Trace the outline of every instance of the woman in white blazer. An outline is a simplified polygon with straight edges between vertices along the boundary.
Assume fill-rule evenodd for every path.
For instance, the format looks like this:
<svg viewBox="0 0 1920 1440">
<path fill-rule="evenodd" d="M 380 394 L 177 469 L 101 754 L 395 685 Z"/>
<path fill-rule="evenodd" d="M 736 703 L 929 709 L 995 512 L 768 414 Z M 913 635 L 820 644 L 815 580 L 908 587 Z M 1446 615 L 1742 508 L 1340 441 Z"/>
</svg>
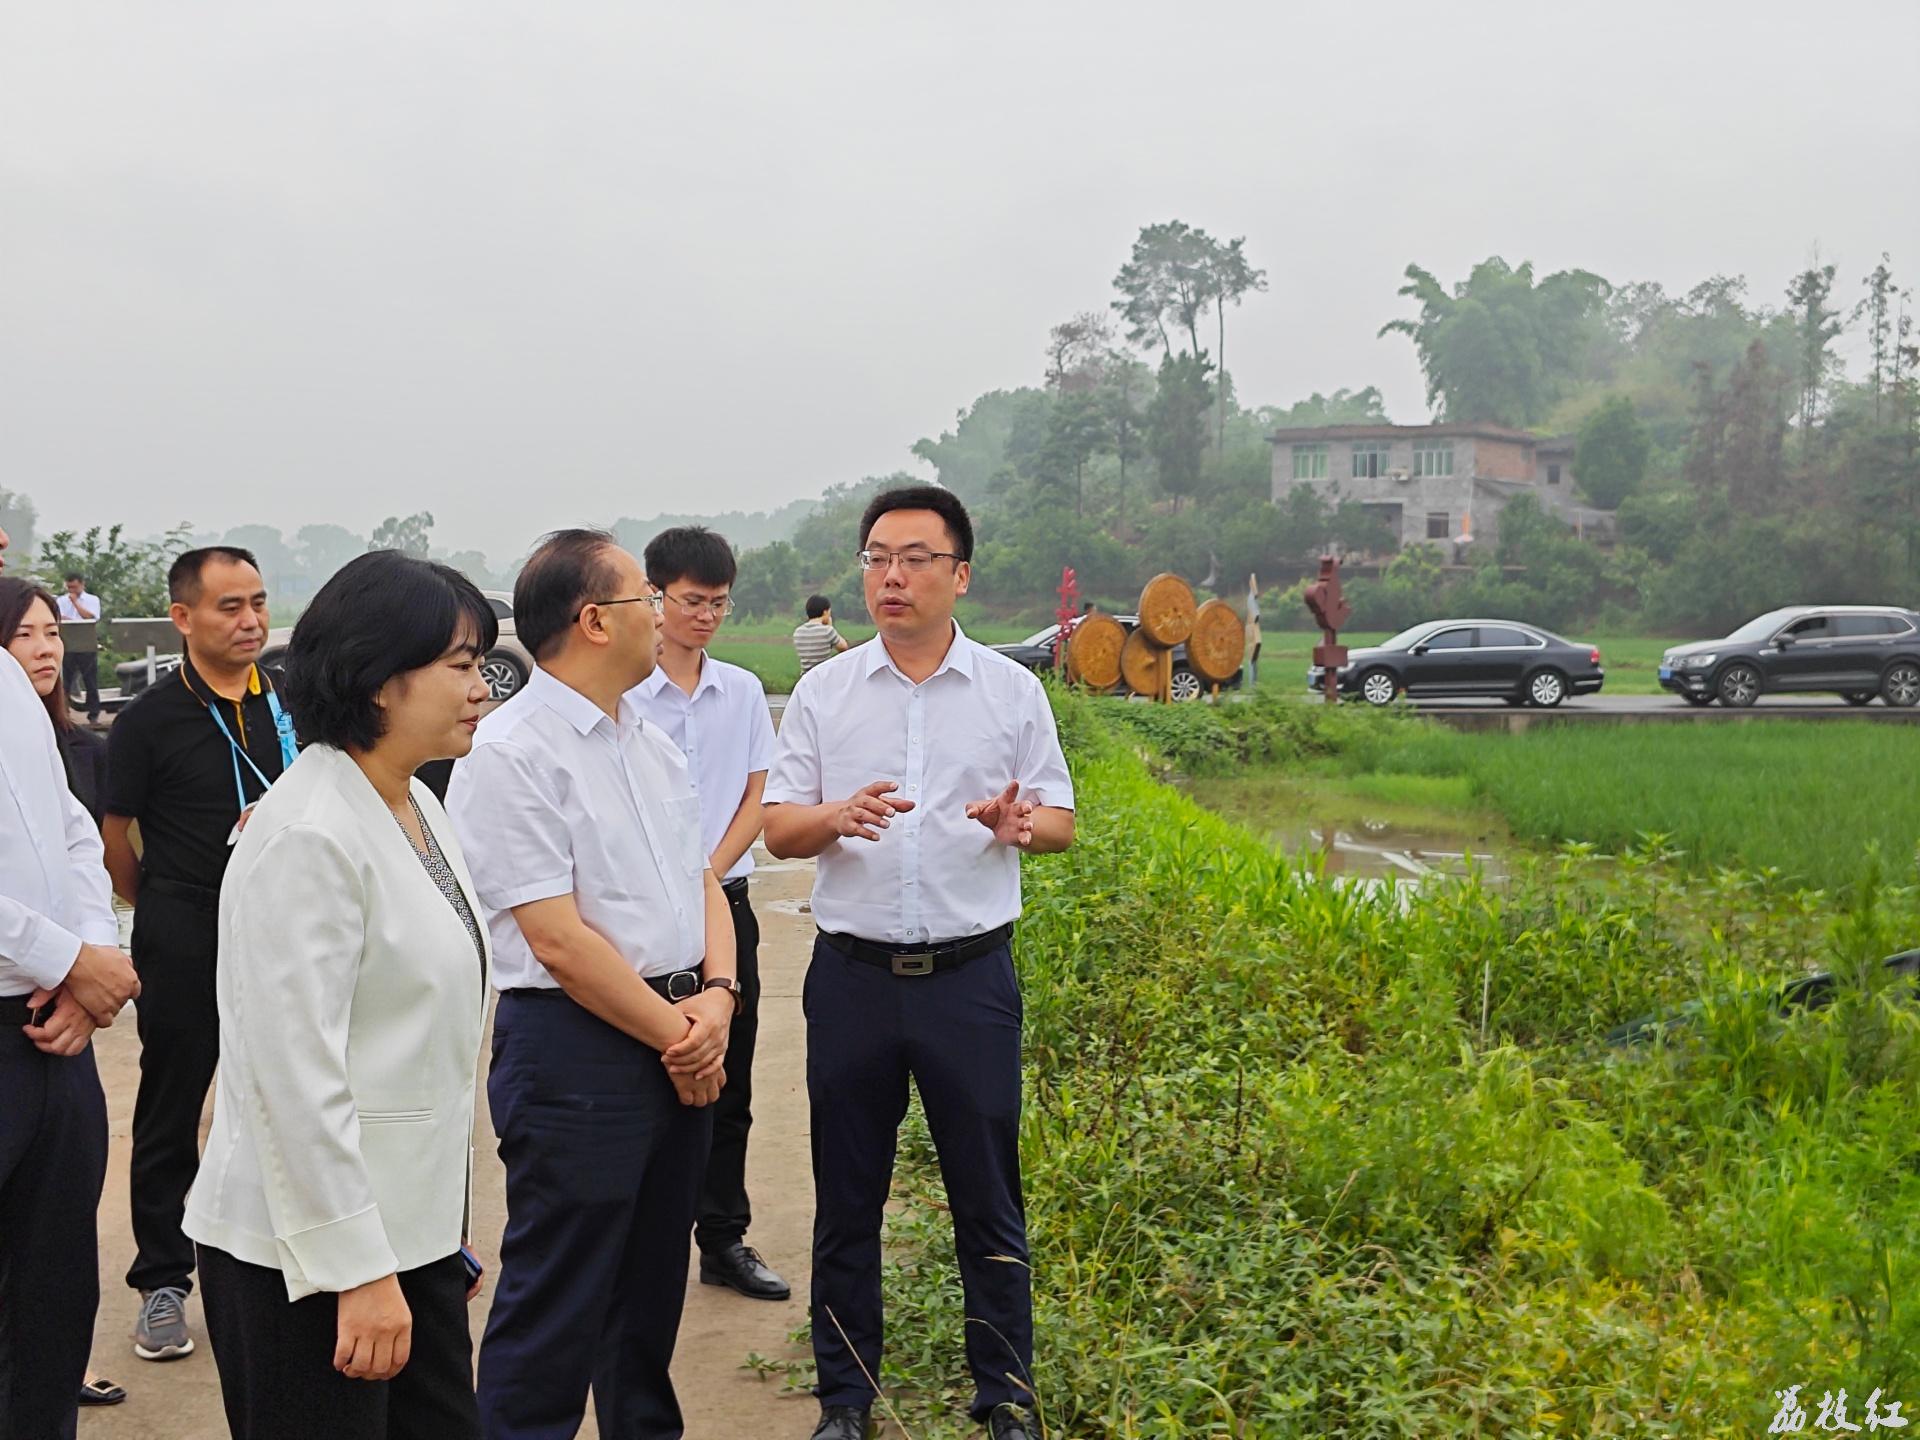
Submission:
<svg viewBox="0 0 1920 1440">
<path fill-rule="evenodd" d="M 247 818 L 221 888 L 217 992 L 223 1042 L 211 1131 L 184 1225 L 198 1246 L 205 1315 L 235 1440 L 461 1440 L 479 1435 L 465 1303 L 479 1290 L 466 1258 L 475 1080 L 486 1005 L 488 942 L 463 858 L 441 806 L 412 773 L 427 761 L 467 754 L 487 690 L 477 666 L 498 635 L 488 601 L 459 572 L 389 551 L 353 560 L 322 588 L 294 630 L 283 693 L 305 749 Z"/>
</svg>

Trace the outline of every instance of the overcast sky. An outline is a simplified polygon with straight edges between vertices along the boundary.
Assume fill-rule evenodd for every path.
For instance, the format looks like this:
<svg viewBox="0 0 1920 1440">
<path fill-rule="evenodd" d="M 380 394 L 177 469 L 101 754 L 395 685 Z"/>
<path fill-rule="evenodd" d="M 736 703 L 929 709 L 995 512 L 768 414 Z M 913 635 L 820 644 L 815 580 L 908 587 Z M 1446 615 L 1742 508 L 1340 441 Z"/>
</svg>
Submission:
<svg viewBox="0 0 1920 1440">
<path fill-rule="evenodd" d="M 1110 281 L 1140 224 L 1176 217 L 1246 243 L 1273 286 L 1228 318 L 1227 359 L 1246 403 L 1288 403 L 1316 389 L 1380 384 L 1397 421 L 1425 418 L 1421 377 L 1404 337 L 1374 338 L 1410 260 L 1452 282 L 1486 254 L 1684 288 L 1715 272 L 1740 273 L 1771 303 L 1817 244 L 1849 304 L 1883 248 L 1908 284 L 1920 277 L 1920 110 L 1911 79 L 1920 19 L 1914 0 L 1686 3 L 1048 3 L 634 5 L 630 0 L 565 0 L 523 5 L 347 0 L 301 5 L 5 0 L 0 6 L 0 483 L 34 497 L 46 528 L 120 519 L 133 526 L 340 523 L 364 533 L 389 513 L 431 509 L 438 543 L 512 556 L 539 530 L 584 520 L 775 505 L 843 480 L 915 465 L 907 449 L 982 391 L 1036 381 L 1049 325 L 1111 299 Z"/>
</svg>

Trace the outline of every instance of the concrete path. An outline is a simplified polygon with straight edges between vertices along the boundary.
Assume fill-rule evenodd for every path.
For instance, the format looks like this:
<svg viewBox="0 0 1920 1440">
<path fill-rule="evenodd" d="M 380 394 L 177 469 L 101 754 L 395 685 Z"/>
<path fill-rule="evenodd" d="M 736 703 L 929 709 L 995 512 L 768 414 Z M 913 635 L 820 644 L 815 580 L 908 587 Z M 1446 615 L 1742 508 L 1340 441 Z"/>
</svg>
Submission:
<svg viewBox="0 0 1920 1440">
<path fill-rule="evenodd" d="M 751 1301 L 697 1282 L 691 1274 L 674 1373 L 691 1440 L 772 1440 L 809 1435 L 818 1412 L 810 1396 L 783 1391 L 781 1378 L 763 1378 L 744 1366 L 750 1351 L 775 1360 L 806 1357 L 787 1338 L 805 1320 L 812 1200 L 804 1075 L 804 1026 L 798 999 L 814 928 L 800 908 L 811 888 L 812 862 L 777 862 L 755 849 L 762 869 L 753 882 L 753 901 L 762 926 L 763 1007 L 755 1081 L 755 1123 L 749 1153 L 749 1189 L 756 1215 L 749 1240 L 794 1287 L 794 1300 L 781 1304 Z M 222 1440 L 226 1433 L 216 1373 L 196 1294 L 189 1304 L 197 1351 L 183 1360 L 158 1365 L 134 1357 L 129 1337 L 136 1303 L 123 1278 L 132 1255 L 127 1198 L 130 1123 L 138 1071 L 138 1041 L 131 1012 L 96 1041 L 109 1106 L 110 1160 L 100 1215 L 102 1304 L 92 1353 L 95 1370 L 129 1389 L 124 1405 L 81 1412 L 82 1440 Z M 504 1177 L 483 1103 L 476 1136 L 476 1247 L 488 1268 L 488 1288 L 470 1309 L 475 1345 L 485 1328 L 504 1217 Z M 599 1436 L 590 1414 L 581 1436 Z M 690 1245 L 690 1237 L 662 1237 L 664 1242 Z"/>
</svg>

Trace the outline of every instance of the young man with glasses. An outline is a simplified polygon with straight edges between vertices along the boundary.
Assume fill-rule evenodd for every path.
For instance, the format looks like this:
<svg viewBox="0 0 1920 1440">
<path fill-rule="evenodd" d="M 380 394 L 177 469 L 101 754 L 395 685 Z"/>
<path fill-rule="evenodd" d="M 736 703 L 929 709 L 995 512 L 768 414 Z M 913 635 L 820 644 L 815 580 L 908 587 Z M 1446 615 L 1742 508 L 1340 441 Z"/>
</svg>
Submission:
<svg viewBox="0 0 1920 1440">
<path fill-rule="evenodd" d="M 731 607 L 730 590 L 738 572 L 735 557 L 724 537 L 696 525 L 665 530 L 647 545 L 643 560 L 648 577 L 664 594 L 659 665 L 630 695 L 646 718 L 660 727 L 685 755 L 699 803 L 702 847 L 730 905 L 743 1010 L 732 1026 L 727 1055 L 727 1083 L 714 1109 L 714 1136 L 694 1232 L 703 1284 L 728 1287 L 749 1298 L 784 1302 L 791 1288 L 744 1240 L 752 1219 L 745 1172 L 760 990 L 757 956 L 759 928 L 748 894 L 754 863 L 751 852 L 762 825 L 761 799 L 775 736 L 763 687 L 752 671 L 711 658 L 706 651 Z"/>
<path fill-rule="evenodd" d="M 199 1122 L 220 1054 L 216 986 L 219 893 L 241 816 L 295 758 L 294 731 L 277 693 L 278 676 L 257 664 L 270 624 L 266 588 L 253 554 L 235 546 L 191 550 L 174 561 L 168 576 L 171 618 L 183 637 L 182 663 L 121 711 L 109 732 L 109 779 L 103 831 L 105 862 L 119 896 L 135 906 L 132 952 L 145 986 L 137 1012 L 141 1072 L 133 1118 L 129 1183 L 136 1258 L 125 1279 L 142 1296 L 132 1339 L 137 1357 L 154 1361 L 182 1358 L 195 1350 L 184 1309 L 195 1266 L 195 1248 L 182 1229 L 186 1196 L 199 1170 Z M 136 855 L 129 831 L 138 823 L 143 847 Z"/>
<path fill-rule="evenodd" d="M 1011 955 L 1011 928 L 1020 911 L 1020 852 L 1064 851 L 1074 839 L 1073 791 L 1045 690 L 1030 672 L 963 635 L 952 614 L 969 587 L 972 525 L 952 493 L 930 485 L 882 492 L 866 509 L 860 533 L 865 600 L 880 633 L 874 642 L 828 661 L 801 679 L 784 714 L 764 798 L 767 849 L 776 857 L 819 859 L 812 906 L 819 932 L 805 983 L 807 1063 L 816 1200 L 811 1325 L 822 1409 L 814 1440 L 864 1440 L 882 1361 L 881 1224 L 910 1079 L 920 1093 L 949 1199 L 965 1296 L 967 1360 L 977 1388 L 970 1412 L 994 1440 L 1032 1440 L 1032 1296 L 1019 1168 L 1021 1001 Z"/>
<path fill-rule="evenodd" d="M 661 598 L 636 559 L 604 532 L 578 529 L 551 534 L 534 551 L 514 586 L 515 629 L 538 663 L 527 684 L 480 723 L 472 752 L 455 767 L 447 801 L 492 937 L 496 1011 L 487 1096 L 506 1172 L 507 1212 L 499 1284 L 478 1359 L 478 1404 L 488 1440 L 538 1440 L 577 1433 L 591 1389 L 601 1435 L 668 1438 L 682 1435 L 682 1417 L 669 1372 L 685 1295 L 689 1245 L 738 998 L 730 911 L 701 843 L 700 808 L 685 758 L 630 697 L 656 666 Z"/>
</svg>

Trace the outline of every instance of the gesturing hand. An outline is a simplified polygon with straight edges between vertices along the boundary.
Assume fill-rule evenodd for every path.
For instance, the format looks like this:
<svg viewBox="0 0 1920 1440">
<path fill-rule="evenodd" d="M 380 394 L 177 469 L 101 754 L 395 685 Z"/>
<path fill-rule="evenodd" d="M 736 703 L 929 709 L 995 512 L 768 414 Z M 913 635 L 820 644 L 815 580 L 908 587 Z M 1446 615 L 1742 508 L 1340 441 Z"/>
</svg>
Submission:
<svg viewBox="0 0 1920 1440">
<path fill-rule="evenodd" d="M 839 808 L 834 817 L 835 830 L 841 837 L 856 837 L 871 841 L 879 840 L 878 830 L 888 827 L 892 814 L 905 812 L 914 808 L 915 801 L 887 798 L 888 793 L 898 789 L 897 782 L 875 781 L 858 791 Z"/>
<path fill-rule="evenodd" d="M 51 1005 L 51 1009 L 40 1025 L 23 1026 L 23 1033 L 41 1052 L 65 1058 L 75 1057 L 85 1050 L 96 1027 L 93 1018 L 66 988 L 55 991 L 36 989 L 27 1001 L 35 1009 Z"/>
<path fill-rule="evenodd" d="M 1013 780 L 1001 794 L 989 801 L 969 803 L 966 807 L 966 817 L 976 820 L 991 831 L 996 841 L 1002 844 L 1023 847 L 1028 846 L 1033 838 L 1033 814 L 1036 807 L 1031 802 L 1018 800 L 1019 782 Z"/>
</svg>

